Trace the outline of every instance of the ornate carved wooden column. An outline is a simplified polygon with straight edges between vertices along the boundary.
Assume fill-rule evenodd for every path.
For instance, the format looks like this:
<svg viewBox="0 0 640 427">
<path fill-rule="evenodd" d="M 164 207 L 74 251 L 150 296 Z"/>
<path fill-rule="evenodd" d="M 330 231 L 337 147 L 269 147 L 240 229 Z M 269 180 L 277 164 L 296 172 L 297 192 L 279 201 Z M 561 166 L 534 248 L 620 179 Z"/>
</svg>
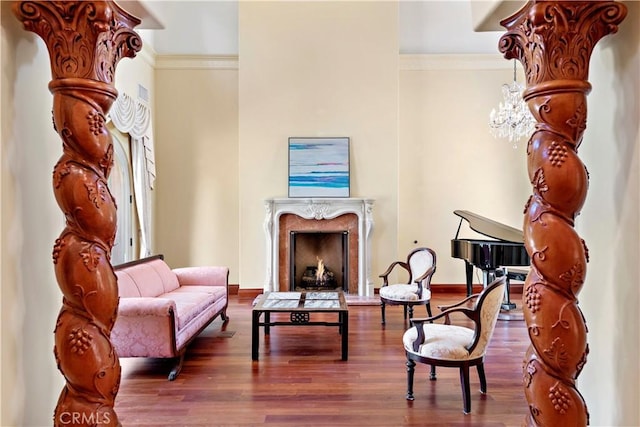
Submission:
<svg viewBox="0 0 640 427">
<path fill-rule="evenodd" d="M 526 204 L 524 223 L 525 245 L 530 256 L 532 269 L 524 285 L 523 308 L 531 342 L 524 361 L 523 375 L 525 392 L 530 411 L 524 423 L 534 426 L 580 426 L 588 424 L 589 415 L 583 398 L 574 384 L 585 363 L 588 352 L 586 323 L 578 306 L 577 296 L 584 283 L 588 253 L 586 245 L 574 229 L 574 221 L 585 201 L 588 183 L 588 174 L 577 153 L 586 127 L 587 107 L 586 98 L 592 86 L 587 81 L 590 56 L 595 45 L 602 37 L 615 32 L 626 14 L 626 7 L 618 3 L 597 1 L 536 1 L 529 3 L 517 13 L 500 23 L 509 31 L 500 39 L 500 50 L 506 58 L 520 60 L 525 68 L 527 87 L 523 95 L 538 123 L 527 147 L 528 171 L 534 192 Z"/>
<path fill-rule="evenodd" d="M 23 1 L 13 3 L 14 13 L 23 22 L 25 29 L 37 33 L 45 42 L 49 51 L 52 74 L 49 89 L 53 95 L 53 124 L 63 141 L 63 153 L 53 171 L 53 186 L 56 199 L 66 218 L 66 226 L 54 245 L 53 260 L 57 280 L 63 295 L 63 301 L 55 329 L 55 355 L 58 366 L 66 380 L 54 414 L 54 425 L 94 425 L 115 426 L 120 425 L 113 407 L 120 383 L 120 363 L 109 336 L 117 314 L 118 297 L 117 282 L 109 260 L 116 232 L 116 206 L 106 183 L 113 163 L 112 137 L 105 127 L 105 115 L 118 94 L 114 87 L 114 76 L 117 63 L 124 57 L 133 57 L 141 47 L 141 40 L 132 29 L 141 22 L 111 1 Z"/>
</svg>

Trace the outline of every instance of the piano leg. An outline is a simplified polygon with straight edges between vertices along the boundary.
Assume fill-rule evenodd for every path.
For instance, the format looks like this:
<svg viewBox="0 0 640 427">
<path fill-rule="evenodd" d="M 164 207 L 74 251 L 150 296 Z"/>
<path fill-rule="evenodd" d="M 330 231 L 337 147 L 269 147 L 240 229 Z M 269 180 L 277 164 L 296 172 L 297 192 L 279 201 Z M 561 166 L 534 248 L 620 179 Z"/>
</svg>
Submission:
<svg viewBox="0 0 640 427">
<path fill-rule="evenodd" d="M 470 296 L 473 292 L 473 272 L 474 266 L 470 263 L 465 261 L 466 273 L 467 296 Z M 495 270 L 486 270 L 482 269 L 483 279 L 483 288 L 486 288 L 490 283 L 494 281 L 497 275 Z M 499 276 L 503 276 L 501 270 Z"/>
<path fill-rule="evenodd" d="M 467 289 L 467 297 L 473 294 L 473 270 L 474 266 L 470 263 L 465 260 L 466 285 Z"/>
<path fill-rule="evenodd" d="M 483 270 L 483 288 L 485 288 L 496 279 L 496 270 Z M 500 277 L 503 274 L 499 274 Z"/>
<path fill-rule="evenodd" d="M 510 278 L 514 278 L 514 276 L 510 275 L 506 268 L 502 268 L 495 270 L 483 270 L 483 284 L 485 288 L 498 277 L 506 276 L 506 281 L 505 290 L 503 298 L 503 302 L 501 305 L 501 309 L 507 311 L 515 309 L 516 305 L 510 301 Z"/>
<path fill-rule="evenodd" d="M 507 276 L 505 288 L 505 293 L 503 302 L 501 305 L 501 309 L 504 310 L 508 311 L 512 310 L 516 308 L 516 304 L 510 301 L 510 279 L 508 275 Z"/>
<path fill-rule="evenodd" d="M 503 302 L 501 305 L 501 310 L 498 316 L 498 320 L 524 320 L 522 310 L 517 309 L 516 304 L 510 301 L 510 280 L 525 280 L 527 272 L 520 270 L 510 270 L 506 268 L 503 268 L 503 274 L 507 277 L 506 281 L 505 292 Z"/>
<path fill-rule="evenodd" d="M 504 268 L 504 272 L 507 278 L 506 282 L 505 293 L 505 299 L 502 305 L 502 310 L 512 310 L 516 308 L 516 304 L 510 301 L 510 279 L 521 281 L 525 281 L 529 270 L 517 269 L 510 269 Z"/>
</svg>

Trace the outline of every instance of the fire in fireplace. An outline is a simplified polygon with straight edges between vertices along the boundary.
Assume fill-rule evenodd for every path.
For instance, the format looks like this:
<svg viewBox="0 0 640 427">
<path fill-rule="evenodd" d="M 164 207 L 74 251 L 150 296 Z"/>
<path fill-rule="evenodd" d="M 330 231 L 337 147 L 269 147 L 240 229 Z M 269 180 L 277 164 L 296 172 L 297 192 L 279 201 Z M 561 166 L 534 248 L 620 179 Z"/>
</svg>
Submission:
<svg viewBox="0 0 640 427">
<path fill-rule="evenodd" d="M 341 289 L 348 293 L 348 274 L 349 268 L 348 245 L 349 231 L 290 231 L 290 289 Z"/>
<path fill-rule="evenodd" d="M 334 289 L 339 288 L 335 275 L 332 271 L 324 266 L 324 261 L 318 258 L 318 266 L 307 266 L 300 281 L 302 282 L 293 287 L 300 287 L 306 289 Z"/>
</svg>

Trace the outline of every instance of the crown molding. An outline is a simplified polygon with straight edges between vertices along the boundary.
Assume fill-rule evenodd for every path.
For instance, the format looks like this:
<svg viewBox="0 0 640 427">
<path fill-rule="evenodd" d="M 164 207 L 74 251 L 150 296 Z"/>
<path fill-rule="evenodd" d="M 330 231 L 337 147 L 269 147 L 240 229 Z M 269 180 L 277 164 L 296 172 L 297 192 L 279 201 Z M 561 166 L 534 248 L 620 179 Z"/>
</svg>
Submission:
<svg viewBox="0 0 640 427">
<path fill-rule="evenodd" d="M 157 55 L 155 63 L 155 68 L 159 70 L 182 69 L 206 69 L 229 70 L 238 70 L 238 55 Z"/>
<path fill-rule="evenodd" d="M 469 70 L 496 69 L 510 69 L 512 66 L 510 61 L 505 59 L 500 53 L 494 54 L 399 54 L 399 70 L 432 70 L 465 69 Z M 210 69 L 225 70 L 239 70 L 239 60 L 237 55 L 157 55 L 153 54 L 155 69 L 162 70 Z"/>
<path fill-rule="evenodd" d="M 446 70 L 486 70 L 507 69 L 512 67 L 511 61 L 506 60 L 500 53 L 494 54 L 401 54 L 399 58 L 399 70 L 404 71 Z"/>
<path fill-rule="evenodd" d="M 143 59 L 150 67 L 155 68 L 156 66 L 156 62 L 157 54 L 153 48 L 149 43 L 143 43 L 142 48 L 140 52 L 135 56 Z"/>
</svg>

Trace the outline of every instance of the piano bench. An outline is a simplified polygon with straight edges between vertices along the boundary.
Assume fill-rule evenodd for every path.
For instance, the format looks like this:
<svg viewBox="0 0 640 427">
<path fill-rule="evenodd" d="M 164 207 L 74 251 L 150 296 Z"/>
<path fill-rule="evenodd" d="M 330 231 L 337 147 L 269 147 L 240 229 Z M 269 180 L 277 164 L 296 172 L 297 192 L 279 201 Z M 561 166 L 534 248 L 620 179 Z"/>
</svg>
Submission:
<svg viewBox="0 0 640 427">
<path fill-rule="evenodd" d="M 510 279 L 511 280 L 525 281 L 529 271 L 528 269 L 504 268 L 507 274 L 506 273 L 507 278 L 507 282 L 508 284 Z"/>
</svg>

